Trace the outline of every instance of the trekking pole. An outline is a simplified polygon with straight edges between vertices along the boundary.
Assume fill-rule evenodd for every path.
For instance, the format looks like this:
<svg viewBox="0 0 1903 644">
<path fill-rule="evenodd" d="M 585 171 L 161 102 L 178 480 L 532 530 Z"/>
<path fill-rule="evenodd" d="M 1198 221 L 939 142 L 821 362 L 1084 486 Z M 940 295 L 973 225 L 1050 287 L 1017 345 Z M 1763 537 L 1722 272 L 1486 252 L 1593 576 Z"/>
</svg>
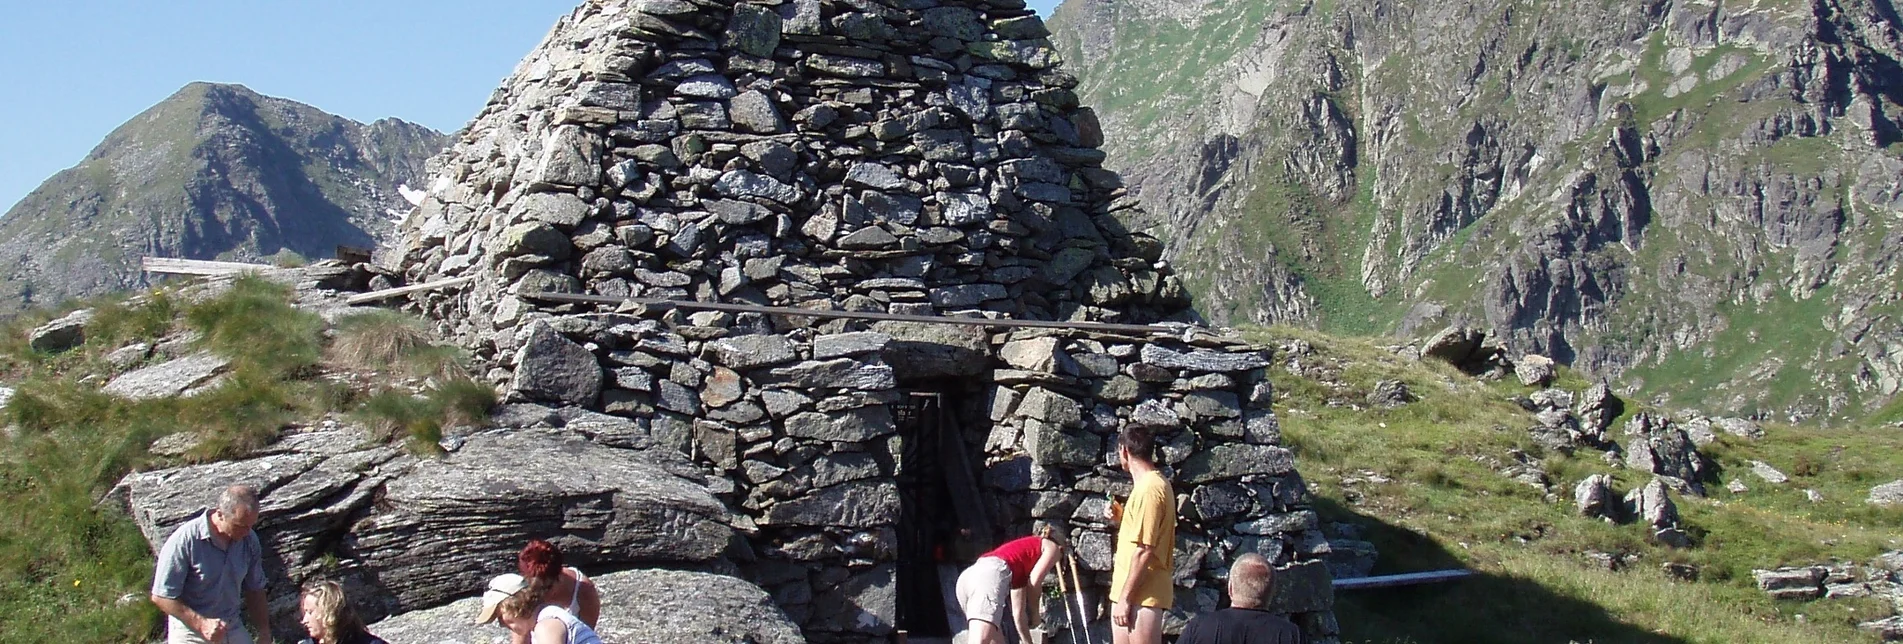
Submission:
<svg viewBox="0 0 1903 644">
<path fill-rule="evenodd" d="M 1075 600 L 1077 611 L 1079 615 L 1078 627 L 1082 630 L 1084 644 L 1092 644 L 1092 638 L 1088 626 L 1088 619 L 1087 600 L 1085 596 L 1085 589 L 1076 560 L 1071 552 L 1067 551 L 1065 555 L 1065 561 L 1068 565 L 1073 580 L 1072 585 L 1075 590 Z"/>
<path fill-rule="evenodd" d="M 1081 589 L 1073 589 L 1067 581 L 1063 561 L 1058 561 L 1056 571 L 1061 595 L 1060 604 L 1065 613 L 1067 626 L 1070 636 L 1071 644 L 1081 644 L 1078 634 L 1084 616 L 1080 614 L 1073 617 L 1071 595 L 1073 591 L 1081 592 Z"/>
</svg>

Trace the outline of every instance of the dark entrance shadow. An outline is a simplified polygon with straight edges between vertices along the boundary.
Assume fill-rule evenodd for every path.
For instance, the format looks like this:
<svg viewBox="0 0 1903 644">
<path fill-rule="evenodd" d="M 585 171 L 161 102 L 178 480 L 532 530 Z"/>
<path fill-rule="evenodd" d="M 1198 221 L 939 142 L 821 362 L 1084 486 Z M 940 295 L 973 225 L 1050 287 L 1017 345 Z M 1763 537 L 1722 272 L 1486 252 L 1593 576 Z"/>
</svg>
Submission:
<svg viewBox="0 0 1903 644">
<path fill-rule="evenodd" d="M 1597 644 L 1688 644 L 1687 640 L 1656 633 L 1618 620 L 1601 607 L 1557 592 L 1528 578 L 1483 573 L 1459 581 L 1408 587 L 1337 592 L 1335 610 L 1344 642 L 1434 644 L 1504 644 L 1590 642 Z M 1360 526 L 1381 553 L 1372 574 L 1381 575 L 1467 567 L 1459 558 L 1424 534 L 1356 512 L 1329 499 L 1315 498 L 1314 506 L 1325 522 L 1347 522 Z"/>
</svg>

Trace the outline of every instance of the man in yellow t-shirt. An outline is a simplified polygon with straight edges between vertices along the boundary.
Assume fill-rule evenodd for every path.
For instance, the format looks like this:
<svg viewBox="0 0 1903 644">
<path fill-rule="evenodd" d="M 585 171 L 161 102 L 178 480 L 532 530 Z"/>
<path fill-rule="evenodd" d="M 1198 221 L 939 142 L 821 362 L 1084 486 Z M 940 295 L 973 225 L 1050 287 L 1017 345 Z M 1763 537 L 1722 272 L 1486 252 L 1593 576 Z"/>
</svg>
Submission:
<svg viewBox="0 0 1903 644">
<path fill-rule="evenodd" d="M 1123 511 L 1116 545 L 1111 586 L 1113 644 L 1161 644 L 1163 616 L 1173 605 L 1173 547 L 1175 542 L 1176 506 L 1172 485 L 1160 473 L 1153 460 L 1154 438 L 1146 427 L 1127 426 L 1119 433 L 1119 459 L 1133 480 L 1133 488 L 1127 505 Z"/>
</svg>

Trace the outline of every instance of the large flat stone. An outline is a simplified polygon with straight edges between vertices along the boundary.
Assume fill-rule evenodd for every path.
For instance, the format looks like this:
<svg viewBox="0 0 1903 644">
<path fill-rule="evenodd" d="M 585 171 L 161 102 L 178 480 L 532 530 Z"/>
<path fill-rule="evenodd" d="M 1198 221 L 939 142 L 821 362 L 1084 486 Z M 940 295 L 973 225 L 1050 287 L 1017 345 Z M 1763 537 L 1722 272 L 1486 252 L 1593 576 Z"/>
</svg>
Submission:
<svg viewBox="0 0 1903 644">
<path fill-rule="evenodd" d="M 1249 475 L 1280 475 L 1295 471 L 1292 453 L 1283 448 L 1274 446 L 1229 444 L 1216 446 L 1193 454 L 1183 463 L 1180 476 L 1185 483 L 1198 484 L 1239 478 Z"/>
<path fill-rule="evenodd" d="M 872 528 L 896 524 L 899 513 L 899 502 L 896 484 L 890 481 L 858 481 L 829 487 L 808 496 L 781 502 L 769 508 L 760 523 L 764 525 L 857 528 Z"/>
<path fill-rule="evenodd" d="M 606 642 L 662 642 L 690 644 L 804 644 L 805 638 L 763 589 L 738 578 L 707 573 L 665 570 L 636 570 L 591 576 L 600 594 L 602 611 L 596 632 Z M 436 608 L 403 614 L 370 625 L 370 630 L 387 641 L 439 644 L 500 644 L 509 641 L 505 631 L 496 625 L 474 625 L 473 620 L 480 606 L 480 597 L 470 597 Z"/>
<path fill-rule="evenodd" d="M 603 371 L 594 354 L 564 337 L 546 324 L 536 324 L 517 354 L 517 366 L 511 386 L 514 392 L 529 399 L 556 401 L 586 406 L 592 404 L 599 397 L 604 381 Z"/>
<path fill-rule="evenodd" d="M 105 393 L 134 400 L 144 400 L 178 396 L 213 379 L 226 371 L 230 365 L 230 361 L 209 353 L 199 353 L 186 357 L 133 371 L 116 377 L 100 390 Z"/>
</svg>

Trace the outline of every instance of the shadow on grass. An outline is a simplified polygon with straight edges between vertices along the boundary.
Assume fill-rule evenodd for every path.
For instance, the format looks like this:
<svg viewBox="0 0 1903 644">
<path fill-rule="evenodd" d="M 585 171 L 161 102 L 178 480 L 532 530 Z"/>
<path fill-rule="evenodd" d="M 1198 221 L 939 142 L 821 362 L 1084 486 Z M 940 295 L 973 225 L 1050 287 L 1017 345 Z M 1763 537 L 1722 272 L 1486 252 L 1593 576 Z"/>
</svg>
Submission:
<svg viewBox="0 0 1903 644">
<path fill-rule="evenodd" d="M 1459 581 L 1416 586 L 1337 592 L 1335 610 L 1345 643 L 1364 644 L 1496 643 L 1500 644 L 1590 642 L 1594 644 L 1687 644 L 1687 640 L 1659 634 L 1617 620 L 1602 607 L 1554 591 L 1530 579 L 1482 573 Z M 1379 575 L 1465 568 L 1465 563 L 1426 535 L 1358 513 L 1329 499 L 1317 498 L 1313 502 L 1323 520 L 1357 524 L 1381 554 L 1372 574 Z"/>
</svg>

